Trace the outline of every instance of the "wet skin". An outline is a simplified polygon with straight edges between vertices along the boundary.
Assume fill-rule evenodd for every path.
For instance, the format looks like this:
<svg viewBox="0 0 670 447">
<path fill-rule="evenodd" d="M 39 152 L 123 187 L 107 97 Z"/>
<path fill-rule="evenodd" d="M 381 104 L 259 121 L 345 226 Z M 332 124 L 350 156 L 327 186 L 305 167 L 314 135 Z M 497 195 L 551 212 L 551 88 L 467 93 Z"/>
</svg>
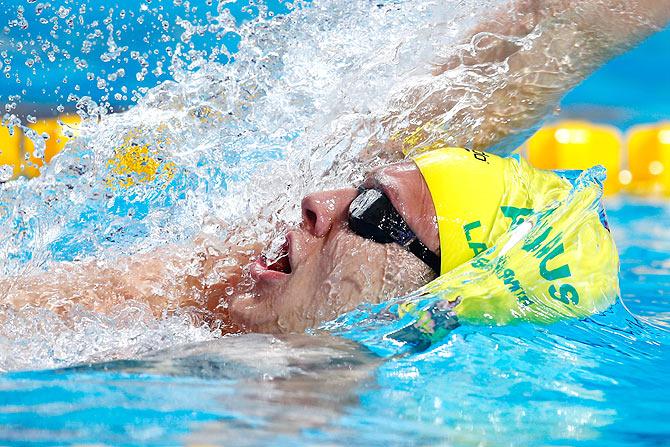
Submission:
<svg viewBox="0 0 670 447">
<path fill-rule="evenodd" d="M 227 333 L 248 332 L 286 333 L 299 332 L 334 318 L 366 302 L 375 303 L 408 293 L 429 282 L 434 276 L 433 271 L 422 261 L 395 243 L 379 244 L 352 233 L 348 227 L 348 208 L 358 192 L 353 188 L 313 193 L 302 200 L 302 223 L 286 234 L 286 243 L 278 259 L 267 259 L 268 250 L 256 243 L 244 245 L 203 236 L 187 244 L 167 246 L 126 258 L 85 260 L 81 262 L 64 262 L 51 265 L 48 273 L 0 279 L 0 287 L 4 292 L 2 302 L 17 309 L 34 308 L 49 309 L 64 319 L 79 318 L 69 314 L 83 306 L 93 311 L 112 314 L 126 308 L 129 300 L 156 317 L 182 312 L 194 321 L 204 322 Z M 431 197 L 420 173 L 412 162 L 404 162 L 369 173 L 363 186 L 382 190 L 422 242 L 437 253 L 438 233 Z"/>
<path fill-rule="evenodd" d="M 433 271 L 420 260 L 397 244 L 379 244 L 363 238 L 351 232 L 348 227 L 348 207 L 357 195 L 356 188 L 311 193 L 302 200 L 302 223 L 287 233 L 283 250 L 284 260 L 267 260 L 262 255 L 246 268 L 254 283 L 249 290 L 240 291 L 225 299 L 224 310 L 226 323 L 245 331 L 270 332 L 293 332 L 316 326 L 352 309 L 364 302 L 375 303 L 413 291 L 435 277 Z M 439 240 L 434 208 L 428 188 L 415 164 L 410 161 L 388 166 L 370 173 L 364 182 L 363 187 L 379 189 L 385 193 L 419 239 L 433 251 L 439 254 Z"/>
</svg>

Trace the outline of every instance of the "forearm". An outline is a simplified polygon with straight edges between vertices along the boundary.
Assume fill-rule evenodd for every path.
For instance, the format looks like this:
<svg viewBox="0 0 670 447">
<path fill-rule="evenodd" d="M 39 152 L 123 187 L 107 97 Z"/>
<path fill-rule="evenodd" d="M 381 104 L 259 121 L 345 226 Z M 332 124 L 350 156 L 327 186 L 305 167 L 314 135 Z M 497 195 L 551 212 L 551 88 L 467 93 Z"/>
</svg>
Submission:
<svg viewBox="0 0 670 447">
<path fill-rule="evenodd" d="M 94 260 L 83 262 L 53 263 L 46 272 L 28 274 L 11 278 L 5 278 L 0 281 L 0 286 L 4 296 L 2 302 L 16 308 L 27 306 L 46 308 L 63 315 L 67 314 L 75 307 L 81 306 L 97 312 L 106 313 L 129 300 L 135 300 L 147 305 L 154 314 L 159 315 L 163 311 L 175 308 L 189 296 L 185 274 L 186 266 L 184 261 L 167 258 L 164 253 L 155 253 L 160 256 L 160 261 L 144 257 L 119 259 L 112 262 Z"/>
<path fill-rule="evenodd" d="M 55 263 L 49 267 L 47 272 L 0 279 L 1 303 L 17 308 L 28 306 L 46 308 L 65 316 L 74 308 L 81 306 L 97 312 L 108 313 L 132 300 L 146 306 L 157 317 L 185 308 L 191 308 L 208 320 L 215 319 L 227 288 L 239 286 L 243 271 L 243 266 L 256 251 L 256 247 L 216 247 L 211 243 L 202 240 L 195 244 L 176 245 L 160 248 L 148 253 L 112 260 L 91 260 L 83 262 Z"/>
<path fill-rule="evenodd" d="M 469 135 L 474 146 L 484 149 L 493 147 L 510 137 L 536 125 L 556 107 L 563 96 L 595 70 L 615 56 L 624 52 L 666 24 L 669 18 L 667 10 L 661 13 L 657 3 L 665 3 L 670 11 L 670 0 L 656 0 L 653 8 L 648 7 L 651 2 L 644 0 L 559 0 L 551 3 L 551 7 L 539 14 L 540 20 L 531 32 L 537 35 L 528 48 L 522 47 L 506 60 L 510 75 L 508 80 L 500 87 L 492 89 L 489 97 L 482 101 L 482 121 L 480 126 Z M 510 142 L 497 148 L 497 152 L 509 152 L 517 148 L 517 142 Z M 470 129 L 461 127 L 459 131 L 469 133 Z M 455 129 L 465 119 L 455 121 Z"/>
<path fill-rule="evenodd" d="M 550 1 L 525 0 L 513 2 L 508 9 L 493 15 L 470 32 L 465 44 L 455 47 L 450 54 L 439 57 L 431 76 L 426 76 L 415 85 L 402 91 L 383 123 L 390 138 L 384 146 L 388 153 L 397 154 L 428 146 L 438 138 L 452 145 L 489 149 L 517 134 L 534 126 L 552 110 L 564 94 L 610 58 L 623 52 L 663 26 L 670 20 L 670 0 L 556 0 Z M 501 151 L 516 149 L 515 143 L 510 142 Z"/>
</svg>

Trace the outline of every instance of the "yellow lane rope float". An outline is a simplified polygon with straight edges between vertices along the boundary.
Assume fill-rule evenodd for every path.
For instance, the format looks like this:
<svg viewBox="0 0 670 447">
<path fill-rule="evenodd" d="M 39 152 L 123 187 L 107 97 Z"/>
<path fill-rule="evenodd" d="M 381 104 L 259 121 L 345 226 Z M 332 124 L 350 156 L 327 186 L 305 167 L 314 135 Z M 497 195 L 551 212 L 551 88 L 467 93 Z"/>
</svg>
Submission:
<svg viewBox="0 0 670 447">
<path fill-rule="evenodd" d="M 623 171 L 629 182 L 629 190 L 635 194 L 646 195 L 670 195 L 670 122 L 657 125 L 647 125 L 635 127 L 628 135 L 627 141 L 628 155 L 628 171 Z"/>
<path fill-rule="evenodd" d="M 15 127 L 9 128 L 4 126 L 0 126 L 0 181 L 7 181 L 16 178 L 21 175 L 22 169 L 22 163 L 21 144 L 22 136 Z"/>
<path fill-rule="evenodd" d="M 39 120 L 30 126 L 30 131 L 35 132 L 30 139 L 19 127 L 8 128 L 0 125 L 0 182 L 11 180 L 21 176 L 32 178 L 40 175 L 40 169 L 62 150 L 70 139 L 78 135 L 81 119 L 75 115 L 67 115 L 57 118 Z M 176 167 L 174 162 L 164 160 L 158 148 L 161 144 L 169 142 L 159 137 L 153 144 L 144 143 L 141 131 L 137 130 L 124 135 L 122 144 L 115 148 L 112 156 L 107 162 L 108 174 L 105 180 L 107 187 L 114 189 L 127 189 L 139 184 L 151 183 L 163 188 L 173 179 Z M 44 140 L 44 146 L 38 155 L 33 140 L 37 138 Z M 162 130 L 159 128 L 155 130 L 160 136 Z"/>
<path fill-rule="evenodd" d="M 605 194 L 609 195 L 619 192 L 622 186 L 618 174 L 621 170 L 623 165 L 622 137 L 620 131 L 614 127 L 577 121 L 568 121 L 553 125 L 545 126 L 526 142 L 527 156 L 530 163 L 537 168 L 550 170 L 561 169 L 587 169 L 598 164 L 604 166 L 609 174 L 604 184 Z"/>
<path fill-rule="evenodd" d="M 128 189 L 140 184 L 149 184 L 161 188 L 167 187 L 174 177 L 177 166 L 173 161 L 166 161 L 159 148 L 164 145 L 169 144 L 169 139 L 162 135 L 165 129 L 159 127 L 155 132 L 159 135 L 152 144 L 146 142 L 141 129 L 136 129 L 126 134 L 121 145 L 114 149 L 113 155 L 107 162 L 108 174 L 106 178 L 106 186 L 111 189 Z"/>
<path fill-rule="evenodd" d="M 36 156 L 35 145 L 32 139 L 28 138 L 20 128 L 13 126 L 11 132 L 6 126 L 0 126 L 0 169 L 11 170 L 13 174 L 7 178 L 3 177 L 0 181 L 4 181 L 23 176 L 30 178 L 38 176 L 41 168 L 45 163 L 49 163 L 53 157 L 61 151 L 69 139 L 77 136 L 80 119 L 77 115 L 64 115 L 57 118 L 49 118 L 41 119 L 29 126 L 30 130 L 35 132 L 33 139 L 44 139 L 44 153 Z"/>
</svg>

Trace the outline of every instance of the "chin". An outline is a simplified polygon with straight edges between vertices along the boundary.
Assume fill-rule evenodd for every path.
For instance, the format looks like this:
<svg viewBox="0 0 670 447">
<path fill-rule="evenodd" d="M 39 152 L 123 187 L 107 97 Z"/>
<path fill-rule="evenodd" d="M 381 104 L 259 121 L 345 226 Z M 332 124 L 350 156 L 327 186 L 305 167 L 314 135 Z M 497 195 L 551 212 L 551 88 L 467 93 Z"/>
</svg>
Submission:
<svg viewBox="0 0 670 447">
<path fill-rule="evenodd" d="M 265 287 L 255 287 L 252 290 L 230 300 L 225 311 L 224 323 L 232 327 L 240 328 L 240 332 L 275 332 L 267 329 L 276 326 L 276 317 L 272 309 L 272 304 L 274 297 L 270 290 Z"/>
</svg>

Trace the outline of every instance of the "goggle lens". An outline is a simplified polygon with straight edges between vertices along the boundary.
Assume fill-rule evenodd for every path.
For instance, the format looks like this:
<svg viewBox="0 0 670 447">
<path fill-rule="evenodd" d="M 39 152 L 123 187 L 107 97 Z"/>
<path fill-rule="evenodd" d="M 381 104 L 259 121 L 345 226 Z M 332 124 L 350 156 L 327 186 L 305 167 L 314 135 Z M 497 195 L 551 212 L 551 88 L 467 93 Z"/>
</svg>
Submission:
<svg viewBox="0 0 670 447">
<path fill-rule="evenodd" d="M 393 205 L 389 198 L 380 190 L 359 188 L 359 194 L 352 202 L 349 208 L 349 226 L 352 232 L 364 238 L 383 244 L 395 242 L 407 249 L 428 265 L 439 275 L 440 269 L 440 260 L 438 256 L 427 248 L 416 236 Z"/>
</svg>

